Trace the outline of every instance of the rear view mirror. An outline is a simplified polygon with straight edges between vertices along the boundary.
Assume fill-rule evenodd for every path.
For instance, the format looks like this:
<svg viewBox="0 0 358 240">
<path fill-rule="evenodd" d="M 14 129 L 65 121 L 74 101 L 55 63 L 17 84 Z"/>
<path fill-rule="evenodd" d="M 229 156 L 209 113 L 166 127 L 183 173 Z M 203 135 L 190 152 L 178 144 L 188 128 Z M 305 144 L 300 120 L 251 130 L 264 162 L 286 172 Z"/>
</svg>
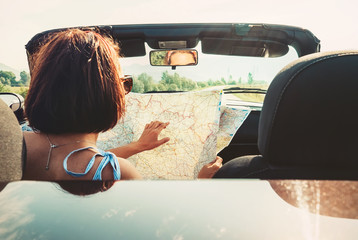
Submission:
<svg viewBox="0 0 358 240">
<path fill-rule="evenodd" d="M 198 61 L 198 55 L 196 50 L 191 49 L 189 50 L 155 50 L 150 52 L 150 62 L 152 66 L 182 66 L 193 65 L 197 65 Z"/>
</svg>

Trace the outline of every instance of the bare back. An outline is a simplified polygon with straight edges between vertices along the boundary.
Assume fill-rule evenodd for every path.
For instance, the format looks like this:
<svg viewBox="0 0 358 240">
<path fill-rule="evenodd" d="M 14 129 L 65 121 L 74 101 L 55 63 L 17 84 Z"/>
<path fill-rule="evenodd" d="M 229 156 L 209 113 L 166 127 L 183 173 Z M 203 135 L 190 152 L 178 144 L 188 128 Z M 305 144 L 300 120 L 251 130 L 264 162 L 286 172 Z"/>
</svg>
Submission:
<svg viewBox="0 0 358 240">
<path fill-rule="evenodd" d="M 95 173 L 103 157 L 99 156 L 96 156 L 93 166 L 85 176 L 81 177 L 74 177 L 65 172 L 63 165 L 64 160 L 72 151 L 86 147 L 95 147 L 95 141 L 62 141 L 62 145 L 57 142 L 51 142 L 54 144 L 58 144 L 60 146 L 51 149 L 49 140 L 45 134 L 30 132 L 24 132 L 27 151 L 27 159 L 23 179 L 26 180 L 47 180 L 51 181 L 66 180 L 92 180 Z M 98 152 L 92 148 L 72 154 L 68 159 L 68 170 L 81 173 L 85 172 L 87 166 L 90 160 Z M 140 178 L 133 166 L 126 160 L 118 157 L 122 179 L 133 179 Z M 109 163 L 102 171 L 102 180 L 113 180 L 113 170 Z M 48 170 L 45 169 L 48 164 Z"/>
</svg>

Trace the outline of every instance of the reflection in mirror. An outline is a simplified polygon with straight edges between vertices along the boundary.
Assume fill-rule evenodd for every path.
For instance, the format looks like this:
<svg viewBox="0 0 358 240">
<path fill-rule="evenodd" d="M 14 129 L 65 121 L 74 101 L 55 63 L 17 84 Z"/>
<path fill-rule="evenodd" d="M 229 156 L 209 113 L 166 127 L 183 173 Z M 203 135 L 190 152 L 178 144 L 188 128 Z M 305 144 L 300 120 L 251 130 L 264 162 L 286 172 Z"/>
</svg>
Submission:
<svg viewBox="0 0 358 240">
<path fill-rule="evenodd" d="M 12 110 L 14 113 L 22 107 L 23 100 L 24 101 L 22 96 L 14 93 L 0 93 L 0 99 L 4 101 Z"/>
<path fill-rule="evenodd" d="M 274 191 L 286 202 L 298 208 L 307 210 L 312 213 L 317 214 L 334 217 L 354 219 L 358 219 L 358 193 L 357 195 L 358 186 L 358 182 L 340 181 L 313 181 L 305 180 L 307 181 L 297 180 L 270 180 L 269 182 Z"/>
<path fill-rule="evenodd" d="M 150 61 L 151 65 L 156 66 L 182 66 L 193 65 L 197 65 L 198 61 L 198 54 L 196 50 L 191 49 L 189 50 L 159 50 L 151 51 L 150 54 Z"/>
<path fill-rule="evenodd" d="M 113 186 L 116 181 L 112 180 L 108 180 L 110 181 L 58 181 L 56 182 L 61 190 L 62 190 L 70 194 L 76 195 L 79 196 L 86 196 L 98 193 L 99 192 L 104 192 L 108 190 Z"/>
<path fill-rule="evenodd" d="M 18 108 L 19 110 L 21 105 L 18 101 L 18 103 L 14 103 L 10 105 L 10 107 L 14 112 L 18 110 Z"/>
<path fill-rule="evenodd" d="M 23 107 L 24 103 L 24 99 L 21 95 L 13 93 L 0 93 L 0 99 L 12 110 L 16 117 L 19 123 L 22 124 L 25 122 L 24 111 Z"/>
</svg>

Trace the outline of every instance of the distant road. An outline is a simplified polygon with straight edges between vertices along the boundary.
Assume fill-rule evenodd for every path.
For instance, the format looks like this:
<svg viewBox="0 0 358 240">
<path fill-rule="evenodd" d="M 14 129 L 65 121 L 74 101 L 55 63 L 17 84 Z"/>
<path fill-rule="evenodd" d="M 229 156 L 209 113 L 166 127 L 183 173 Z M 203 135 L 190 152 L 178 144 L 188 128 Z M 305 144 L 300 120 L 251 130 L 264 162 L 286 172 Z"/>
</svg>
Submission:
<svg viewBox="0 0 358 240">
<path fill-rule="evenodd" d="M 239 106 L 243 106 L 252 107 L 256 108 L 256 107 L 260 108 L 262 107 L 262 103 L 260 103 L 248 102 L 244 101 L 237 96 L 237 94 L 223 94 L 222 103 L 223 105 L 232 107 Z M 224 90 L 222 89 L 233 87 L 230 85 L 226 85 L 222 86 L 215 86 L 204 89 L 206 90 Z"/>
<path fill-rule="evenodd" d="M 231 94 L 223 94 L 222 104 L 225 105 L 237 105 L 237 102 L 240 101 L 241 101 L 241 99 L 235 95 Z M 232 85 L 223 85 L 221 86 L 215 86 L 207 88 L 204 89 L 206 90 L 223 90 L 223 89 L 232 87 Z"/>
</svg>

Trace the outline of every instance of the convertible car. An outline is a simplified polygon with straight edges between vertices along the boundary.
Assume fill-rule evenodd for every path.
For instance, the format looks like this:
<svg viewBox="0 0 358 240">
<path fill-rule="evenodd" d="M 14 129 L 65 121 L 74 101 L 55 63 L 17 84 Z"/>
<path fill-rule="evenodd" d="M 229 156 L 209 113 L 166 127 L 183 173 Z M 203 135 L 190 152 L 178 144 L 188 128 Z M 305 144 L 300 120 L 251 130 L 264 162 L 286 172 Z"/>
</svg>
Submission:
<svg viewBox="0 0 358 240">
<path fill-rule="evenodd" d="M 26 161 L 19 122 L 26 128 L 21 117 L 16 118 L 8 105 L 1 106 L 0 211 L 0 239 L 97 239 L 101 238 L 146 239 L 356 239 L 358 235 L 358 162 L 355 155 L 355 149 L 358 142 L 358 116 L 353 111 L 358 108 L 358 51 L 320 52 L 320 40 L 308 30 L 296 27 L 270 24 L 230 23 L 226 24 L 168 24 L 89 26 L 76 28 L 93 30 L 113 38 L 121 48 L 121 66 L 126 74 L 132 74 L 134 79 L 133 94 L 144 96 L 165 96 L 168 102 L 173 95 L 210 91 L 221 93 L 219 108 L 233 109 L 248 113 L 241 120 L 227 142 L 218 153 L 224 160 L 224 165 L 211 180 L 156 180 L 105 182 L 62 181 L 56 182 L 21 181 L 22 169 Z M 26 48 L 29 60 L 51 33 L 65 29 L 54 29 L 37 34 L 27 43 Z M 189 100 L 183 104 L 199 107 Z"/>
</svg>

